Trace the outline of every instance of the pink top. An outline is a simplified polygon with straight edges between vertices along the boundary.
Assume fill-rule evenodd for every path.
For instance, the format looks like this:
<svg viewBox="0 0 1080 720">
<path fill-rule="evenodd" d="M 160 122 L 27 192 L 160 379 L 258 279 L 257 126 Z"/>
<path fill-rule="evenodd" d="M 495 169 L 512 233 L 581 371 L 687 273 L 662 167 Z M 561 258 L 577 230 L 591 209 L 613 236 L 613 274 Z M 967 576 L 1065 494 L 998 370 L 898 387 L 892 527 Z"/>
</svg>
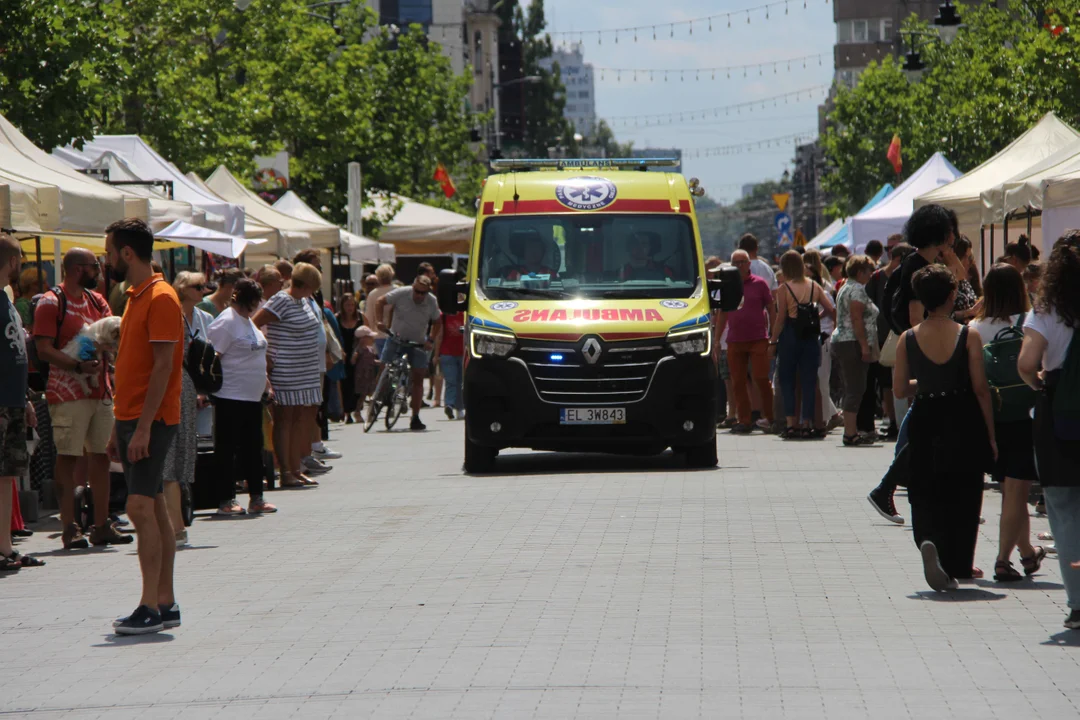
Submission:
<svg viewBox="0 0 1080 720">
<path fill-rule="evenodd" d="M 767 282 L 759 277 L 752 275 L 743 281 L 743 299 L 740 309 L 727 313 L 727 343 L 760 341 L 769 337 L 767 308 L 774 302 L 772 293 Z"/>
</svg>

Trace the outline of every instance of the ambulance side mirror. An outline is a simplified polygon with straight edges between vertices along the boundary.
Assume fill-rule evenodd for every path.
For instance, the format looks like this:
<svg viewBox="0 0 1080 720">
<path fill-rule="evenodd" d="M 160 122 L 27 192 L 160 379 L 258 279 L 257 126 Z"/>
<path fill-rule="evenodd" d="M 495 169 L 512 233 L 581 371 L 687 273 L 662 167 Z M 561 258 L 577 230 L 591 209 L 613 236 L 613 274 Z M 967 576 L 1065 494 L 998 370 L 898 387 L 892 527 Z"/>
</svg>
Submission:
<svg viewBox="0 0 1080 720">
<path fill-rule="evenodd" d="M 438 305 L 441 312 L 448 314 L 455 314 L 467 308 L 468 288 L 468 283 L 463 281 L 465 275 L 461 271 L 452 269 L 440 270 L 437 294 Z"/>
<path fill-rule="evenodd" d="M 741 303 L 743 295 L 742 279 L 738 269 L 734 267 L 722 267 L 708 273 L 707 288 L 710 299 L 710 307 L 727 312 L 737 311 Z"/>
</svg>

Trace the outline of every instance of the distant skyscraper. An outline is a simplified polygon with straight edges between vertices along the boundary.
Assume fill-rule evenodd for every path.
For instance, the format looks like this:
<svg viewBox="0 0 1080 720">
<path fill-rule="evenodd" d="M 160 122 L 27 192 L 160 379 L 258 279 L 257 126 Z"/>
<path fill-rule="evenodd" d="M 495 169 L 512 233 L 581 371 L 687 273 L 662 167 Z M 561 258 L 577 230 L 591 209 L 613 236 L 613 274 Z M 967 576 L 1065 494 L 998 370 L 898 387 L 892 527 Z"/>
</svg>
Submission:
<svg viewBox="0 0 1080 720">
<path fill-rule="evenodd" d="M 584 62 L 582 44 L 576 43 L 564 48 L 556 49 L 551 57 L 541 61 L 541 66 L 548 70 L 552 69 L 555 62 L 559 64 L 562 82 L 566 91 L 564 117 L 573 124 L 576 132 L 587 137 L 593 134 L 596 123 L 594 73 L 592 65 Z"/>
</svg>

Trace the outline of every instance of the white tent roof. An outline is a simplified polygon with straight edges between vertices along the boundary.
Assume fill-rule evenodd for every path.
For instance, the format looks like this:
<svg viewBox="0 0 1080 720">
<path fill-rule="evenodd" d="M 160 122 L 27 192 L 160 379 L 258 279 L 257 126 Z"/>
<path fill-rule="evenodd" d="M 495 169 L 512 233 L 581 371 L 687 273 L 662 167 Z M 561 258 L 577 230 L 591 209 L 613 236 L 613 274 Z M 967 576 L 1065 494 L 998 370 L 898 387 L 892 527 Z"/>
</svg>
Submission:
<svg viewBox="0 0 1080 720">
<path fill-rule="evenodd" d="M 861 253 L 870 240 L 878 239 L 884 244 L 889 235 L 901 232 L 907 220 L 913 212 L 915 199 L 956 180 L 962 174 L 938 151 L 887 197 L 875 206 L 851 218 L 850 232 L 855 253 Z"/>
<path fill-rule="evenodd" d="M 149 211 L 146 199 L 120 191 L 80 173 L 37 148 L 0 115 L 0 181 L 22 191 L 11 198 L 12 206 L 11 214 L 27 222 L 36 217 L 36 225 L 23 227 L 13 222 L 13 229 L 23 231 L 54 231 L 101 234 L 110 223 L 131 215 L 147 219 Z"/>
<path fill-rule="evenodd" d="M 244 208 L 240 204 L 226 202 L 186 176 L 174 165 L 158 153 L 138 135 L 102 135 L 85 142 L 81 152 L 69 148 L 55 148 L 52 153 L 71 163 L 66 154 L 78 153 L 92 162 L 106 153 L 113 153 L 123 160 L 130 172 L 141 181 L 171 181 L 173 185 L 173 196 L 175 200 L 186 202 L 206 213 L 205 225 L 230 235 L 244 235 Z"/>
<path fill-rule="evenodd" d="M 296 251 L 308 248 L 331 248 L 338 247 L 340 241 L 338 227 L 324 223 L 320 224 L 303 221 L 273 208 L 253 192 L 244 186 L 223 166 L 219 166 L 206 182 L 206 186 L 225 199 L 244 206 L 248 218 L 253 218 L 278 231 L 277 256 L 282 257 L 292 257 Z"/>
<path fill-rule="evenodd" d="M 845 224 L 845 219 L 837 218 L 807 243 L 806 249 L 816 249 L 834 237 L 842 230 Z"/>
<path fill-rule="evenodd" d="M 473 218 L 443 209 L 426 205 L 398 195 L 372 194 L 370 198 L 374 204 L 363 210 L 363 218 L 384 217 L 390 215 L 394 206 L 400 204 L 400 208 L 383 227 L 379 239 L 383 242 L 393 243 L 399 254 L 411 255 L 468 253 L 475 225 Z"/>
<path fill-rule="evenodd" d="M 395 258 L 392 244 L 382 243 L 340 229 L 341 245 L 353 261 L 365 263 L 393 262 Z M 271 206 L 300 220 L 333 227 L 337 227 L 325 219 L 309 206 L 293 191 L 289 190 Z"/>
<path fill-rule="evenodd" d="M 162 230 L 155 233 L 155 239 L 188 245 L 214 254 L 232 258 L 238 258 L 248 245 L 266 243 L 265 239 L 249 240 L 243 237 L 234 236 L 219 232 L 208 228 L 196 226 L 182 221 L 176 221 Z"/>
<path fill-rule="evenodd" d="M 1041 209 L 1043 201 L 1043 180 L 1080 170 L 1080 140 L 1066 146 L 1008 180 L 981 193 L 983 224 L 1002 223 L 1006 214 L 1025 208 Z"/>
<path fill-rule="evenodd" d="M 1017 138 L 1004 149 L 977 167 L 951 183 L 915 198 L 914 208 L 934 203 L 953 209 L 957 213 L 961 229 L 968 229 L 972 235 L 982 224 L 982 204 L 981 193 L 1015 176 L 1054 153 L 1080 139 L 1080 133 L 1060 120 L 1054 113 L 1048 113 L 1034 126 Z"/>
</svg>

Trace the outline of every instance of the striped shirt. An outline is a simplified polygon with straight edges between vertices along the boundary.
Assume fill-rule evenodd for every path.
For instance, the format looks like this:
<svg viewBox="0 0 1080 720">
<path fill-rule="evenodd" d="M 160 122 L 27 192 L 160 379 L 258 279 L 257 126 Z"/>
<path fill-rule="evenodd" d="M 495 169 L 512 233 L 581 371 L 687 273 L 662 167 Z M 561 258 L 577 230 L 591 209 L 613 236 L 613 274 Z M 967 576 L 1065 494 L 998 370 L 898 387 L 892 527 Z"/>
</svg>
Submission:
<svg viewBox="0 0 1080 720">
<path fill-rule="evenodd" d="M 263 307 L 277 318 L 278 322 L 267 324 L 264 329 L 269 346 L 268 352 L 273 364 L 269 377 L 278 402 L 284 405 L 317 405 L 321 403 L 320 343 L 321 323 L 312 304 L 292 297 L 288 292 L 278 292 Z"/>
</svg>

